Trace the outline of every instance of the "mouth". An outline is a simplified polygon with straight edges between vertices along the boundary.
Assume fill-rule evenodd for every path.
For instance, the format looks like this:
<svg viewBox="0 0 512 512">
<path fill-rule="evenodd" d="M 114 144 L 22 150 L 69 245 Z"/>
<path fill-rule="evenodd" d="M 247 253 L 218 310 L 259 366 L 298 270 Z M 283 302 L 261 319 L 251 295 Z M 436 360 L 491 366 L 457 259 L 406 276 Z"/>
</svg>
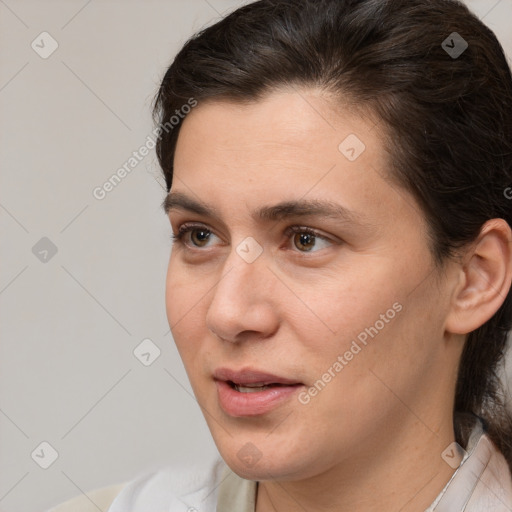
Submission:
<svg viewBox="0 0 512 512">
<path fill-rule="evenodd" d="M 248 368 L 237 371 L 221 367 L 214 372 L 214 377 L 217 387 L 219 405 L 228 415 L 236 417 L 247 416 L 254 416 L 264 414 L 283 404 L 305 384 L 296 380 L 253 369 Z"/>
<path fill-rule="evenodd" d="M 219 368 L 214 371 L 213 376 L 215 380 L 225 381 L 242 392 L 248 392 L 257 388 L 263 388 L 275 386 L 285 386 L 302 385 L 303 383 L 294 379 L 277 375 L 251 368 L 244 368 L 240 370 L 235 370 L 227 368 Z"/>
<path fill-rule="evenodd" d="M 243 384 L 238 384 L 232 381 L 227 381 L 231 388 L 239 392 L 244 393 L 253 393 L 263 391 L 267 389 L 270 389 L 275 387 L 284 386 L 284 384 L 274 383 L 265 384 L 265 383 L 248 384 L 242 385 Z M 296 385 L 301 385 L 299 384 L 293 384 Z"/>
</svg>

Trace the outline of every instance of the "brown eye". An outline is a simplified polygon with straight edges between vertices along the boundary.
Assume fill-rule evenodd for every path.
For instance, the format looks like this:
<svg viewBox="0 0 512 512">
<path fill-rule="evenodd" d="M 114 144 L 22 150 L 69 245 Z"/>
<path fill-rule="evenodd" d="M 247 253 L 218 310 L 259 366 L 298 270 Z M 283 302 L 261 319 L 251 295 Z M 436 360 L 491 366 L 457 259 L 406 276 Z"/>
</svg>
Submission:
<svg viewBox="0 0 512 512">
<path fill-rule="evenodd" d="M 171 238 L 173 244 L 181 244 L 190 248 L 206 248 L 213 232 L 205 226 L 184 224 L 179 227 L 177 234 L 172 233 Z"/>
<path fill-rule="evenodd" d="M 295 233 L 293 240 L 296 247 L 302 251 L 309 251 L 315 246 L 316 238 L 314 234 L 304 232 L 302 233 Z"/>
<path fill-rule="evenodd" d="M 291 240 L 292 244 L 298 251 L 294 252 L 304 253 L 309 252 L 314 253 L 333 245 L 334 242 L 319 232 L 311 228 L 303 226 L 291 226 L 285 231 L 285 235 Z"/>
<path fill-rule="evenodd" d="M 208 241 L 210 234 L 209 230 L 201 228 L 190 229 L 190 237 L 193 244 L 199 247 L 205 246 Z"/>
</svg>

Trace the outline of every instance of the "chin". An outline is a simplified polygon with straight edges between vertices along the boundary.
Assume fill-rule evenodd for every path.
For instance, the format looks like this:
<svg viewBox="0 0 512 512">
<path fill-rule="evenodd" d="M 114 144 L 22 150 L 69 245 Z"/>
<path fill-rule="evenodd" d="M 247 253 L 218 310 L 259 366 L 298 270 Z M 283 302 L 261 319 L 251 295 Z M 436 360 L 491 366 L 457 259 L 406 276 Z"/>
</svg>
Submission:
<svg viewBox="0 0 512 512">
<path fill-rule="evenodd" d="M 307 472 L 312 470 L 303 451 L 296 448 L 288 450 L 281 446 L 281 450 L 270 443 L 262 441 L 257 445 L 249 441 L 245 443 L 238 443 L 232 439 L 226 439 L 224 446 L 217 446 L 223 459 L 233 472 L 244 479 L 261 481 L 270 480 L 297 480 L 305 477 Z M 238 444 L 242 444 L 240 448 L 235 448 Z"/>
<path fill-rule="evenodd" d="M 253 466 L 247 464 L 238 460 L 236 454 L 234 457 L 224 458 L 225 462 L 231 469 L 235 473 L 242 478 L 249 480 L 259 481 L 272 480 L 285 480 L 290 478 L 290 476 L 287 477 L 287 468 L 282 467 L 274 461 L 270 463 L 261 460 Z"/>
</svg>

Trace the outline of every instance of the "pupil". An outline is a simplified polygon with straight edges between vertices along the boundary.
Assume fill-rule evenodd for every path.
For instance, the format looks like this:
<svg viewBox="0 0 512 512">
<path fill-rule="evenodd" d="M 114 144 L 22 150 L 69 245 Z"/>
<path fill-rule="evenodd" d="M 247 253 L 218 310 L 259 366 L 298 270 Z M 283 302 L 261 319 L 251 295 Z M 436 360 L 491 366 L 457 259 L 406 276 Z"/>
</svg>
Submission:
<svg viewBox="0 0 512 512">
<path fill-rule="evenodd" d="M 299 243 L 302 247 L 303 248 L 309 251 L 312 248 L 313 244 L 314 238 L 315 237 L 310 234 L 306 233 L 299 234 L 300 238 L 299 239 Z"/>
<path fill-rule="evenodd" d="M 196 230 L 195 232 L 194 230 L 195 238 L 200 241 L 198 242 L 203 242 L 207 240 L 209 235 L 209 233 L 205 230 Z"/>
</svg>

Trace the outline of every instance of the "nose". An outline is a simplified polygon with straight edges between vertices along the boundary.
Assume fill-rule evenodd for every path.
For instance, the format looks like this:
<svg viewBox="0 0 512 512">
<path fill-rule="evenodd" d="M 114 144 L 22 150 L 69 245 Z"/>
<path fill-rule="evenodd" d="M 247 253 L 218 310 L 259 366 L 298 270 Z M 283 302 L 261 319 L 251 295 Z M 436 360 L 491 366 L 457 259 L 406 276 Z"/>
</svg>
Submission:
<svg viewBox="0 0 512 512">
<path fill-rule="evenodd" d="M 275 283 L 276 278 L 267 265 L 263 254 L 251 263 L 244 261 L 234 249 L 225 262 L 223 274 L 214 289 L 213 296 L 206 315 L 206 324 L 209 330 L 222 340 L 234 343 L 247 339 L 266 338 L 275 332 L 279 322 L 278 313 L 279 309 L 276 302 Z"/>
</svg>

